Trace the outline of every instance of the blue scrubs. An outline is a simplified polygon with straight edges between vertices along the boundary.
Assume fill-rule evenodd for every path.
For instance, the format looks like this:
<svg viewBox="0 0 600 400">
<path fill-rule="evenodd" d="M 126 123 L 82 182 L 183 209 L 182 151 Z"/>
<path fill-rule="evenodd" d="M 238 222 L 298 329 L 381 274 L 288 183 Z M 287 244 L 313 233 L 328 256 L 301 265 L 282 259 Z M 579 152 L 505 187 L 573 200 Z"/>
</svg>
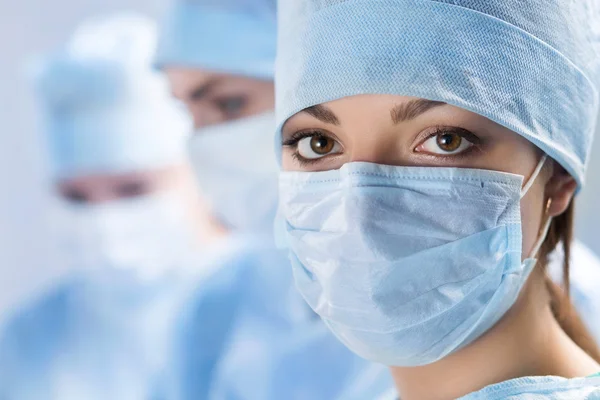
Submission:
<svg viewBox="0 0 600 400">
<path fill-rule="evenodd" d="M 596 400 L 600 399 L 600 378 L 596 377 L 571 379 L 555 377 L 525 377 L 511 380 L 487 387 L 479 391 L 463 397 L 459 400 L 528 400 L 540 399 L 549 400 Z"/>
<path fill-rule="evenodd" d="M 230 288 L 231 294 L 222 300 L 238 299 L 239 303 L 231 307 L 233 314 L 224 322 L 219 303 L 207 297 L 204 290 L 199 286 L 196 300 L 191 302 L 181 317 L 173 370 L 177 381 L 175 397 L 179 399 L 275 400 L 284 399 L 294 400 L 375 399 L 393 386 L 387 367 L 367 362 L 352 353 L 331 334 L 294 289 L 292 273 L 285 253 L 255 242 L 237 253 L 237 260 L 232 260 L 238 278 Z M 228 329 L 220 329 L 225 335 L 215 336 L 211 330 L 214 323 L 221 325 L 229 324 Z"/>
<path fill-rule="evenodd" d="M 75 277 L 18 314 L 8 325 L 0 340 L 0 400 L 107 400 L 152 400 L 156 399 L 195 400 L 333 400 L 375 399 L 393 387 L 387 368 L 369 363 L 354 355 L 329 332 L 296 291 L 286 254 L 254 240 L 228 239 L 228 248 L 212 261 L 216 266 L 201 266 L 210 273 L 166 279 L 147 286 L 125 279 L 121 270 L 93 276 L 83 274 Z"/>
<path fill-rule="evenodd" d="M 586 378 L 567 379 L 556 377 L 527 377 L 515 379 L 489 386 L 481 390 L 460 398 L 459 400 L 600 400 L 600 377 L 593 376 Z M 377 400 L 395 400 L 398 398 L 396 392 L 392 390 L 385 395 Z"/>
<path fill-rule="evenodd" d="M 152 399 L 167 388 L 165 368 L 170 361 L 173 316 L 185 300 L 186 282 L 166 279 L 158 283 L 146 285 L 135 284 L 126 277 L 124 271 L 111 270 L 101 275 L 81 274 L 73 277 L 31 305 L 24 308 L 8 322 L 0 340 L 0 400 L 61 400 Z"/>
</svg>

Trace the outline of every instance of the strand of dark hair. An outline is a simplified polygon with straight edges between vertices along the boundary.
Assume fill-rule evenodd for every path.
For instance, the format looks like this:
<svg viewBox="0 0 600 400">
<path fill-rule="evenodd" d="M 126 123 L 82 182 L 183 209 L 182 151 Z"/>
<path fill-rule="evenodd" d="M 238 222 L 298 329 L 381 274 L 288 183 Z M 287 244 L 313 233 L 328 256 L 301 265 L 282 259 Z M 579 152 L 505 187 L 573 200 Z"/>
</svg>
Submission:
<svg viewBox="0 0 600 400">
<path fill-rule="evenodd" d="M 551 298 L 551 307 L 554 315 L 564 332 L 581 348 L 596 361 L 600 363 L 600 350 L 595 340 L 587 328 L 570 300 L 571 246 L 574 234 L 574 203 L 572 202 L 566 211 L 554 219 L 540 253 L 540 262 L 544 265 L 548 265 L 549 255 L 560 245 L 564 253 L 562 285 L 558 285 L 549 278 L 545 279 Z"/>
</svg>

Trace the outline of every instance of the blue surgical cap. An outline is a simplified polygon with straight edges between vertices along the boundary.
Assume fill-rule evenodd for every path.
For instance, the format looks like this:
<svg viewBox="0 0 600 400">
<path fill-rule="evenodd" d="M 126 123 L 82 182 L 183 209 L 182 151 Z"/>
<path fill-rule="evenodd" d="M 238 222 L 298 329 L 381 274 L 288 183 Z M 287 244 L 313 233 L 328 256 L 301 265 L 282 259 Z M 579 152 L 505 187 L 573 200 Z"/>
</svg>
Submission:
<svg viewBox="0 0 600 400">
<path fill-rule="evenodd" d="M 157 67 L 175 66 L 205 69 L 211 71 L 245 76 L 253 78 L 269 80 L 273 80 L 276 49 L 276 0 L 177 0 L 165 20 L 161 29 L 156 61 Z"/>
<path fill-rule="evenodd" d="M 279 39 L 277 69 L 277 118 L 279 128 L 292 115 L 309 106 L 357 94 L 389 94 L 413 96 L 446 102 L 484 116 L 518 133 L 539 147 L 571 173 L 581 186 L 591 146 L 599 104 L 598 84 L 600 72 L 600 2 L 596 0 L 500 0 L 279 0 Z"/>
<path fill-rule="evenodd" d="M 151 66 L 156 44 L 156 27 L 152 20 L 133 14 L 122 14 L 117 16 L 91 20 L 79 27 L 65 46 L 55 54 L 39 62 L 35 74 L 36 89 L 45 116 L 44 121 L 56 179 L 61 179 L 94 174 L 132 172 L 176 164 L 185 161 L 185 141 L 187 132 L 191 129 L 191 122 L 182 108 L 177 105 L 170 94 L 167 80 Z"/>
</svg>

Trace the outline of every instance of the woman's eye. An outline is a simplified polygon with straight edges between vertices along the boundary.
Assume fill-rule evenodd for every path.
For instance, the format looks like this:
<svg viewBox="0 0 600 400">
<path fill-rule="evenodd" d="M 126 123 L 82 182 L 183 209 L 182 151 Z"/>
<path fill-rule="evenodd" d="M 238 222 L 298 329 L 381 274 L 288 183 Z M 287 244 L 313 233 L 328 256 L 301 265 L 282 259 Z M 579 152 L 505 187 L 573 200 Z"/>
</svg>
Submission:
<svg viewBox="0 0 600 400">
<path fill-rule="evenodd" d="M 67 190 L 63 192 L 63 195 L 68 202 L 75 204 L 85 204 L 89 202 L 88 196 L 87 196 L 85 192 L 80 191 L 71 189 L 72 190 Z"/>
<path fill-rule="evenodd" d="M 328 155 L 340 153 L 341 147 L 339 143 L 333 139 L 326 136 L 318 135 L 313 135 L 315 136 L 306 137 L 298 141 L 297 146 L 297 151 L 299 156 L 306 159 L 316 159 L 324 157 Z"/>
<path fill-rule="evenodd" d="M 417 147 L 416 152 L 427 153 L 437 155 L 453 155 L 461 153 L 469 149 L 475 145 L 472 141 L 467 140 L 463 135 L 455 132 L 441 132 L 437 134 L 427 139 L 427 140 Z"/>
<path fill-rule="evenodd" d="M 140 197 L 149 193 L 151 190 L 150 186 L 144 182 L 129 182 L 118 185 L 114 190 L 115 194 L 120 198 L 129 198 Z"/>
</svg>

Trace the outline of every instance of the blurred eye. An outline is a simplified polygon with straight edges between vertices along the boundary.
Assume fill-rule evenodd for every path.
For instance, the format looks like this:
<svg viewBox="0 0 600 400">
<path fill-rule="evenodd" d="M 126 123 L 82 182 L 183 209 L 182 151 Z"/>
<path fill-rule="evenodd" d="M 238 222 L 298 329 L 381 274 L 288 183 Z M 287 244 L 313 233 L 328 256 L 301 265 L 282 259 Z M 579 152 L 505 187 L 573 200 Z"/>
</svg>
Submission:
<svg viewBox="0 0 600 400">
<path fill-rule="evenodd" d="M 119 185 L 115 188 L 115 193 L 118 197 L 123 198 L 130 198 L 142 196 L 148 194 L 150 190 L 149 186 L 143 182 L 129 182 L 127 183 L 123 183 Z"/>
<path fill-rule="evenodd" d="M 320 135 L 314 135 L 300 139 L 297 144 L 297 152 L 299 156 L 305 159 L 316 159 L 324 157 L 328 155 L 340 153 L 341 149 L 340 144 L 335 140 L 326 136 Z"/>
<path fill-rule="evenodd" d="M 86 195 L 86 194 L 80 191 L 74 190 L 65 190 L 62 194 L 65 199 L 69 202 L 76 204 L 85 204 L 89 202 L 89 200 Z"/>
<path fill-rule="evenodd" d="M 220 111 L 228 118 L 235 118 L 239 117 L 242 113 L 247 104 L 247 99 L 244 97 L 230 97 L 216 100 L 215 102 Z"/>
<path fill-rule="evenodd" d="M 461 130 L 454 131 L 452 130 L 443 130 L 431 136 L 415 149 L 416 152 L 427 153 L 435 155 L 439 155 L 446 156 L 459 154 L 464 152 L 476 145 L 479 140 L 476 136 L 467 131 Z"/>
</svg>

